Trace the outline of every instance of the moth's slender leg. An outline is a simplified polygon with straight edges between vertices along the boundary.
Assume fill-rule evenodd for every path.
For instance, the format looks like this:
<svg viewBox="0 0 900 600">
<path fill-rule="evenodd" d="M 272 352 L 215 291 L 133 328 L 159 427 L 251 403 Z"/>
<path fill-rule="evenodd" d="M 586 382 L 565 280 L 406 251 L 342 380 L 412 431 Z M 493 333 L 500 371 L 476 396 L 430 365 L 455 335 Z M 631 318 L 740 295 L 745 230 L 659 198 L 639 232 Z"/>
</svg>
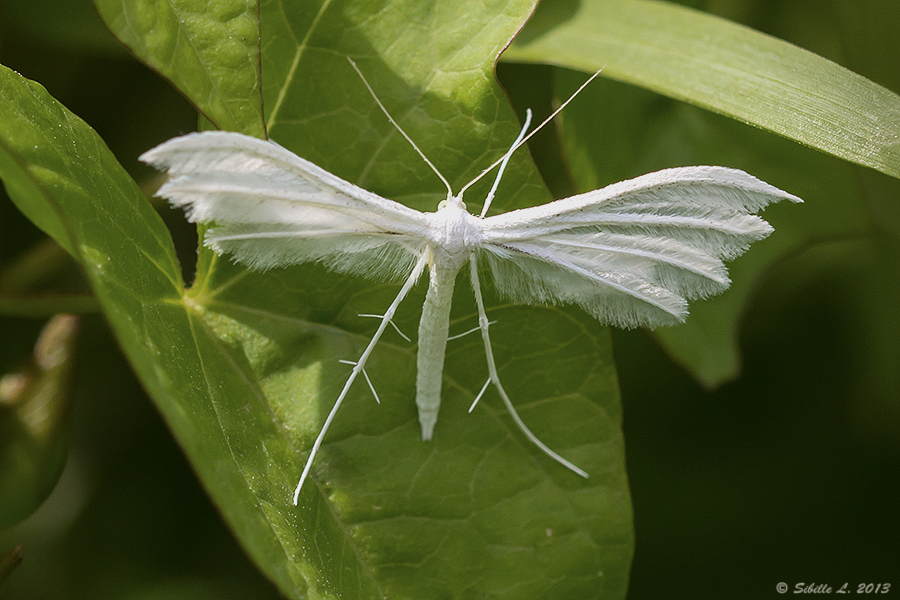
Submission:
<svg viewBox="0 0 900 600">
<path fill-rule="evenodd" d="M 408 293 L 422 273 L 428 262 L 428 252 L 422 255 L 402 288 L 383 316 L 380 324 L 373 337 L 356 363 L 338 398 L 326 419 L 319 434 L 314 443 L 293 496 L 293 504 L 297 506 L 301 488 L 308 474 L 314 459 L 324 439 L 326 433 L 330 425 L 356 377 L 363 371 L 367 360 L 395 313 L 400 303 Z"/>
<path fill-rule="evenodd" d="M 500 381 L 492 351 L 488 330 L 489 325 L 480 288 L 475 255 L 469 260 L 471 281 L 479 314 L 479 324 L 481 329 L 485 350 L 489 374 L 489 381 L 493 383 L 516 424 L 531 442 L 540 448 L 547 455 L 580 476 L 587 478 L 588 474 L 552 450 L 533 434 L 520 417 Z"/>
</svg>

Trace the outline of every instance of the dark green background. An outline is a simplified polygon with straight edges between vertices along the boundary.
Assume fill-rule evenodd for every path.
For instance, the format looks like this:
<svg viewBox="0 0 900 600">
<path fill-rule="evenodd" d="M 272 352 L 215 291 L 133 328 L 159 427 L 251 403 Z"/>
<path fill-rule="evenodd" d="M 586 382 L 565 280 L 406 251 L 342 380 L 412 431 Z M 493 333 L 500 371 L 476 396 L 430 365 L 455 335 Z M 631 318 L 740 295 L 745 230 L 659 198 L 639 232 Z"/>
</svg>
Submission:
<svg viewBox="0 0 900 600">
<path fill-rule="evenodd" d="M 900 587 L 900 518 L 897 513 L 900 466 L 900 392 L 896 305 L 900 198 L 895 180 L 855 167 L 847 170 L 870 196 L 870 231 L 820 242 L 778 264 L 757 290 L 742 327 L 743 374 L 714 392 L 704 389 L 667 358 L 647 332 L 614 332 L 625 418 L 625 435 L 637 538 L 629 598 L 776 598 L 775 584 L 809 582 L 832 584 L 889 583 Z M 264 598 L 278 595 L 246 559 L 219 518 L 124 361 L 99 315 L 84 318 L 73 390 L 72 442 L 67 470 L 50 500 L 28 521 L 0 535 L 0 552 L 24 542 L 25 561 L 0 591 L 0 598 Z M 43 84 L 53 96 L 92 125 L 139 182 L 152 174 L 135 157 L 160 140 L 195 128 L 195 111 L 162 80 L 132 59 L 105 31 L 86 0 L 5 1 L 0 8 L 0 62 Z M 899 91 L 900 9 L 894 0 L 853 2 L 805 0 L 735 1 L 686 2 L 795 43 L 823 55 L 891 89 Z M 41 320 L 1 318 L 0 373 L 15 367 L 26 357 L 41 325 Z M 0 261 L 41 240 L 42 235 L 4 199 L 0 203 Z M 500 65 L 501 80 L 516 102 L 522 82 L 549 81 L 557 74 L 550 68 Z M 195 242 L 178 214 L 168 213 L 188 274 Z M 567 193 L 568 183 L 548 157 L 543 161 L 552 190 Z M 53 288 L 79 289 L 83 284 L 64 267 Z M 647 94 L 602 81 L 609 94 Z M 660 110 L 677 103 L 660 99 Z M 718 125 L 721 117 L 701 116 Z"/>
</svg>

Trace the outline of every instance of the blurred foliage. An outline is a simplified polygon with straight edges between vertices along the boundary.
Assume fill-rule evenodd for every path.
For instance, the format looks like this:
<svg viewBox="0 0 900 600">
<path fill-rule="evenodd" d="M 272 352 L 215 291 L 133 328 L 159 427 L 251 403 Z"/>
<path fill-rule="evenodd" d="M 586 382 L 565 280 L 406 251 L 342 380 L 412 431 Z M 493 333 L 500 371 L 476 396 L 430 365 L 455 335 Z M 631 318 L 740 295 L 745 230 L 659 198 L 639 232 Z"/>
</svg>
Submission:
<svg viewBox="0 0 900 600">
<path fill-rule="evenodd" d="M 70 598 L 279 598 L 277 592 L 244 555 L 208 500 L 183 456 L 141 388 L 102 319 L 94 316 L 82 320 L 76 369 L 70 391 L 71 419 L 67 467 L 52 496 L 36 513 L 16 527 L 0 532 L 0 553 L 22 544 L 21 562 L 0 589 L 0 597 L 21 599 Z M 94 128 L 140 181 L 156 175 L 138 161 L 136 156 L 160 140 L 194 130 L 197 112 L 167 83 L 131 57 L 106 29 L 89 1 L 38 1 L 0 3 L 0 62 L 37 81 Z M 69 257 L 28 222 L 5 197 L 0 202 L 0 271 L 26 289 L 82 294 L 88 285 Z M 11 373 L 29 357 L 44 322 L 43 318 L 0 318 L 0 373 Z M 197 241 L 193 227 L 185 223 L 182 215 L 159 205 L 167 222 L 177 233 L 185 270 L 190 274 Z"/>
<path fill-rule="evenodd" d="M 628 598 L 756 598 L 771 594 L 777 582 L 890 583 L 900 563 L 900 519 L 895 514 L 900 468 L 900 354 L 897 300 L 900 284 L 900 187 L 894 178 L 820 154 L 690 106 L 608 80 L 589 87 L 593 115 L 563 115 L 563 131 L 574 135 L 533 145 L 542 173 L 557 197 L 676 163 L 706 162 L 745 168 L 805 198 L 807 205 L 766 212 L 789 256 L 756 274 L 734 326 L 744 360 L 739 379 L 726 383 L 720 373 L 700 385 L 675 363 L 690 363 L 675 349 L 678 330 L 613 333 L 623 404 L 637 543 Z M 274 587 L 251 565 L 226 529 L 98 317 L 83 320 L 71 397 L 72 417 L 69 464 L 54 494 L 29 520 L 0 534 L 0 552 L 25 543 L 24 560 L 0 590 L 0 598 L 277 598 Z M 139 183 L 154 177 L 135 157 L 161 140 L 194 129 L 197 113 L 166 82 L 135 61 L 109 34 L 87 0 L 6 0 L 0 7 L 0 62 L 35 80 L 94 128 Z M 697 0 L 683 3 L 728 18 L 816 52 L 892 90 L 900 90 L 900 72 L 896 68 L 900 7 L 892 0 L 833 1 L 803 0 Z M 562 98 L 583 76 L 552 67 L 500 64 L 499 74 L 518 111 Z M 0 265 L 21 260 L 23 250 L 40 247 L 46 239 L 4 199 L 0 204 Z M 40 319 L 3 317 L 0 374 L 15 371 L 31 353 L 43 323 Z M 29 288 L 82 293 L 88 288 L 64 253 L 56 253 L 49 276 Z M 159 207 L 174 234 L 187 280 L 192 278 L 195 237 L 180 215 Z M 589 170 L 574 168 L 581 156 L 601 153 L 608 158 Z M 703 313 L 704 303 L 694 303 L 692 313 Z"/>
<path fill-rule="evenodd" d="M 0 379 L 0 438 L 2 445 L 0 452 L 0 497 L 5 500 L 0 506 L 0 530 L 16 524 L 32 513 L 47 497 L 55 486 L 64 465 L 68 444 L 69 390 L 77 338 L 78 316 L 59 314 L 50 319 L 36 342 L 34 354 L 28 364 L 19 370 L 4 374 Z"/>
<path fill-rule="evenodd" d="M 17 546 L 0 557 L 0 587 L 3 583 L 20 563 L 22 559 L 21 556 L 22 546 Z"/>
</svg>

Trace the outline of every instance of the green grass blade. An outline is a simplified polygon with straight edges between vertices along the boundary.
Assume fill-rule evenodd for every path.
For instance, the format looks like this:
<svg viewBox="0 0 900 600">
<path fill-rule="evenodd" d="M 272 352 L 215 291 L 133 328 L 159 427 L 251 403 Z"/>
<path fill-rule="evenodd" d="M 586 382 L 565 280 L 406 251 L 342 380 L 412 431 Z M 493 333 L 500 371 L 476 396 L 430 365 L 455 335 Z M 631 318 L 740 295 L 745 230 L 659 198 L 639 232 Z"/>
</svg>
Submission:
<svg viewBox="0 0 900 600">
<path fill-rule="evenodd" d="M 589 72 L 604 67 L 604 76 L 646 88 L 749 123 L 846 160 L 900 177 L 900 96 L 828 60 L 793 45 L 726 20 L 674 4 L 644 0 L 586 0 L 578 4 L 544 3 L 512 46 L 504 54 L 504 60 L 555 64 Z"/>
</svg>

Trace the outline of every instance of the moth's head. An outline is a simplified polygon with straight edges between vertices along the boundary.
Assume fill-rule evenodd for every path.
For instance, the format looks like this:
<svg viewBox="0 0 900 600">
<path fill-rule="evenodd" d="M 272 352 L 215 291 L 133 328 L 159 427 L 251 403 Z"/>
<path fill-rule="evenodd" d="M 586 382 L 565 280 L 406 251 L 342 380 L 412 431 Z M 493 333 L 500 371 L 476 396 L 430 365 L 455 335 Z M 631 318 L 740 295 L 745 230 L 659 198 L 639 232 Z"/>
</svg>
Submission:
<svg viewBox="0 0 900 600">
<path fill-rule="evenodd" d="M 451 205 L 462 209 L 466 211 L 466 204 L 463 202 L 461 194 L 455 196 L 449 193 L 448 194 L 447 198 L 439 203 L 438 208 L 439 211 Z"/>
</svg>

